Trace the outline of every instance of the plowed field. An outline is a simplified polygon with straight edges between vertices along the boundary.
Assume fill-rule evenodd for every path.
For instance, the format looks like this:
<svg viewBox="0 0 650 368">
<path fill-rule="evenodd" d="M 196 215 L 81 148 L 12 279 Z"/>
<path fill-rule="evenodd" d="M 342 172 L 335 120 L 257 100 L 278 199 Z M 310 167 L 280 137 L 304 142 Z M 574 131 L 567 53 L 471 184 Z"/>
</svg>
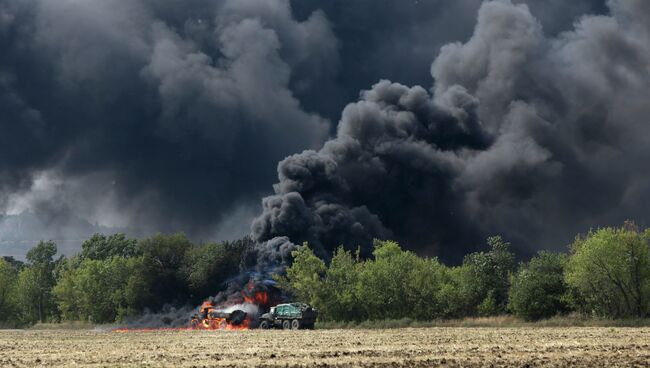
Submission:
<svg viewBox="0 0 650 368">
<path fill-rule="evenodd" d="M 189 331 L 123 332 L 78 331 L 0 331 L 0 367 L 73 366 L 112 367 L 116 366 L 145 367 L 211 367 L 216 366 L 239 367 L 312 367 L 420 367 L 441 366 L 456 367 L 511 366 L 524 367 L 557 366 L 613 367 L 650 366 L 650 328 L 423 328 L 419 329 L 368 330 L 262 331 Z"/>
</svg>

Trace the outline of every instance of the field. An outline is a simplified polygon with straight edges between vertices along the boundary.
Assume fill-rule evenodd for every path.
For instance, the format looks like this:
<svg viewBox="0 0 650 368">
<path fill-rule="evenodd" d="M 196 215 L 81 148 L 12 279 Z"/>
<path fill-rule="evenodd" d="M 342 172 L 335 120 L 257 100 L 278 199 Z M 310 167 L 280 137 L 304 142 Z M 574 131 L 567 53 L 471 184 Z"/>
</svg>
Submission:
<svg viewBox="0 0 650 368">
<path fill-rule="evenodd" d="M 213 366 L 250 367 L 318 366 L 323 367 L 419 367 L 442 366 L 456 367 L 501 366 L 535 367 L 540 366 L 574 366 L 609 367 L 650 366 L 650 328 L 415 328 L 375 330 L 255 331 L 179 331 L 123 332 L 69 330 L 52 331 L 18 330 L 0 330 L 0 367 L 67 366 L 83 366 L 102 367 L 125 366 L 209 367 Z"/>
</svg>

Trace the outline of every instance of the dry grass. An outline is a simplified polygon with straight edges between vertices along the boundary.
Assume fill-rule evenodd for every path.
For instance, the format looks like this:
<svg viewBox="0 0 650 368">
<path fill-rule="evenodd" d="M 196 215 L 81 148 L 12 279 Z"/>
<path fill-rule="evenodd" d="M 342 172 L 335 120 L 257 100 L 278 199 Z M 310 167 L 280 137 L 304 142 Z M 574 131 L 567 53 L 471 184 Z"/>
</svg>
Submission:
<svg viewBox="0 0 650 368">
<path fill-rule="evenodd" d="M 578 315 L 558 316 L 535 322 L 528 322 L 509 315 L 484 317 L 456 319 L 448 320 L 418 321 L 407 318 L 396 320 L 385 320 L 354 322 L 318 322 L 316 326 L 320 329 L 376 329 L 409 328 L 454 327 L 475 327 L 498 328 L 525 327 L 533 328 L 536 327 L 650 327 L 650 319 L 625 319 L 613 320 L 588 318 Z"/>
<path fill-rule="evenodd" d="M 28 328 L 34 330 L 91 330 L 95 329 L 95 325 L 91 323 L 87 322 L 79 321 L 68 321 L 70 322 L 56 323 L 38 323 Z"/>
<path fill-rule="evenodd" d="M 31 330 L 27 331 L 0 331 L 0 366 L 31 367 L 35 366 L 148 367 L 210 367 L 217 366 L 240 367 L 304 367 L 319 366 L 342 367 L 420 367 L 441 366 L 458 367 L 501 366 L 583 366 L 587 367 L 650 366 L 650 328 L 596 328 L 592 327 L 554 328 L 539 327 L 501 328 L 461 328 L 440 327 L 434 328 L 403 329 L 286 331 L 276 330 L 231 332 L 227 331 L 180 331 L 130 332 L 124 333 L 76 330 L 64 331 Z"/>
</svg>

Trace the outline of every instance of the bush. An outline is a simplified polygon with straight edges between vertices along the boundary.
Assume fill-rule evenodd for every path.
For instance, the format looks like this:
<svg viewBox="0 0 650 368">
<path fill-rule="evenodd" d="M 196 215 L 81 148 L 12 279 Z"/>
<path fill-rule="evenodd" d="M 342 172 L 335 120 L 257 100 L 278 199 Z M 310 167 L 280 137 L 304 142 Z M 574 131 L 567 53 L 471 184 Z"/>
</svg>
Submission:
<svg viewBox="0 0 650 368">
<path fill-rule="evenodd" d="M 640 232 L 633 223 L 628 223 L 621 228 L 604 228 L 594 232 L 590 232 L 586 237 L 578 237 L 571 246 L 571 255 L 567 264 L 566 281 L 584 299 L 584 303 L 577 303 L 583 312 L 611 318 L 642 318 L 648 314 L 650 291 L 650 253 L 649 249 L 650 231 Z"/>
<path fill-rule="evenodd" d="M 138 270 L 142 268 L 143 262 L 142 257 L 128 259 L 119 257 L 104 260 L 85 259 L 77 266 L 72 266 L 73 262 L 62 272 L 62 276 L 53 291 L 62 314 L 65 320 L 82 320 L 97 323 L 105 323 L 112 322 L 133 314 L 139 310 L 141 305 L 141 299 L 148 294 L 147 286 L 138 275 Z"/>
<path fill-rule="evenodd" d="M 12 264 L 0 257 L 0 323 L 4 324 L 13 322 L 14 317 L 18 309 L 16 297 L 18 275 L 17 271 Z"/>
<path fill-rule="evenodd" d="M 512 285 L 509 292 L 509 308 L 515 316 L 531 321 L 546 318 L 569 311 L 567 303 L 567 296 L 568 288 L 564 280 L 564 265 L 566 261 L 566 255 L 547 252 L 541 252 L 527 264 L 522 264 L 518 272 L 512 279 Z"/>
<path fill-rule="evenodd" d="M 217 294 L 217 292 L 224 288 L 225 281 L 239 271 L 239 265 L 244 248 L 241 244 L 224 242 L 226 243 L 210 243 L 199 246 L 193 247 L 188 250 L 181 269 L 183 276 L 187 282 L 195 302 Z"/>
<path fill-rule="evenodd" d="M 80 259 L 104 260 L 116 257 L 128 258 L 140 256 L 141 252 L 136 239 L 128 239 L 124 233 L 109 235 L 95 234 L 89 239 L 82 243 L 82 251 L 80 255 Z"/>
<path fill-rule="evenodd" d="M 463 312 L 463 316 L 472 316 L 477 314 L 484 316 L 502 314 L 506 312 L 507 307 L 510 276 L 515 268 L 515 256 L 510 250 L 510 244 L 504 241 L 498 236 L 488 238 L 489 251 L 473 253 L 467 255 L 459 272 L 457 281 L 462 292 L 460 304 L 466 308 Z"/>
</svg>

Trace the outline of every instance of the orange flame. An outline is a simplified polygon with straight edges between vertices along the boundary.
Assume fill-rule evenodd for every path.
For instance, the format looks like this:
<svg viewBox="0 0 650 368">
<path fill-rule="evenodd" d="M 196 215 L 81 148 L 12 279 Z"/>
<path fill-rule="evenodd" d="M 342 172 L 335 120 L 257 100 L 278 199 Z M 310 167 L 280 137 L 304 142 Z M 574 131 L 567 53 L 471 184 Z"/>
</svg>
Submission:
<svg viewBox="0 0 650 368">
<path fill-rule="evenodd" d="M 259 305 L 267 305 L 269 301 L 269 297 L 267 292 L 262 291 L 257 291 L 259 292 L 255 292 L 252 296 L 246 295 L 244 295 L 244 299 L 246 303 L 254 304 Z"/>
<path fill-rule="evenodd" d="M 251 322 L 250 316 L 248 316 L 239 324 L 230 323 L 226 318 L 218 318 L 210 317 L 212 311 L 216 309 L 214 303 L 208 300 L 204 302 L 200 308 L 200 315 L 209 316 L 201 320 L 193 319 L 190 323 L 190 329 L 201 330 L 249 330 Z M 243 295 L 245 303 L 256 304 L 260 304 L 260 302 L 266 302 L 268 298 L 265 293 L 261 293 L 257 292 L 253 297 Z"/>
<path fill-rule="evenodd" d="M 121 328 L 119 329 L 113 329 L 112 332 L 124 333 L 131 332 L 149 332 L 170 331 L 187 331 L 192 329 L 190 328 L 144 328 L 140 329 L 134 328 L 135 329 L 125 328 Z"/>
<path fill-rule="evenodd" d="M 213 311 L 219 311 L 226 307 L 238 304 L 242 302 L 255 305 L 264 310 L 277 300 L 269 292 L 265 291 L 256 290 L 256 286 L 251 280 L 240 292 L 240 299 L 226 304 L 215 305 L 214 301 L 208 300 L 204 301 L 199 310 L 199 314 L 193 318 L 187 328 L 171 328 L 123 329 L 115 329 L 114 332 L 137 332 L 160 331 L 206 330 L 249 330 L 252 322 L 252 316 L 247 315 L 245 319 L 236 325 L 230 322 L 225 318 L 219 318 L 211 316 Z M 202 319 L 199 317 L 206 317 Z"/>
</svg>

